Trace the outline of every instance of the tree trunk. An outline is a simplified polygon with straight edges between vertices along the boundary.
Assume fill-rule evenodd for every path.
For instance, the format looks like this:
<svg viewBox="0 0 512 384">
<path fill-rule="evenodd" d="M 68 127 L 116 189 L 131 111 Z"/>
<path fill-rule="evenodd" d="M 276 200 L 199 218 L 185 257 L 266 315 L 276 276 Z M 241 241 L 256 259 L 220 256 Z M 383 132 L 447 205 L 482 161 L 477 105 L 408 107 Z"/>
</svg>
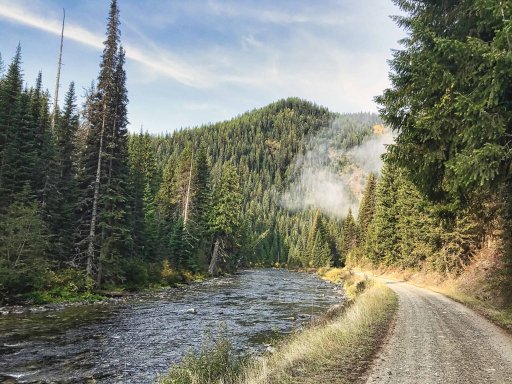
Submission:
<svg viewBox="0 0 512 384">
<path fill-rule="evenodd" d="M 57 117 L 58 101 L 58 97 L 60 82 L 60 78 L 62 62 L 63 40 L 64 36 L 65 14 L 65 9 L 63 9 L 63 15 L 61 35 L 59 55 L 57 69 L 56 81 L 54 95 L 53 109 L 51 119 L 51 128 L 53 133 L 55 133 L 55 126 Z"/>
<path fill-rule="evenodd" d="M 105 125 L 105 119 L 106 103 L 104 100 L 103 105 L 103 110 L 102 125 L 100 137 L 100 144 L 98 154 L 98 159 L 96 175 L 94 186 L 93 204 L 91 218 L 91 222 L 89 236 L 87 255 L 86 275 L 90 277 L 92 273 L 94 258 L 94 241 L 96 234 L 96 229 L 97 215 L 99 195 L 99 191 L 101 176 L 101 167 L 103 152 L 103 140 Z"/>
<path fill-rule="evenodd" d="M 117 115 L 117 105 L 115 111 L 115 116 L 113 126 L 112 138 L 112 142 L 110 143 L 111 149 L 109 157 L 109 164 L 107 181 L 106 188 L 107 193 L 109 193 L 110 183 L 111 185 L 112 172 L 112 168 L 114 152 L 115 138 Z M 96 279 L 96 283 L 97 287 L 101 287 L 102 273 L 102 257 L 103 253 L 100 249 L 100 256 L 98 259 L 98 266 Z M 104 240 L 106 235 L 105 232 L 105 227 L 103 226 L 101 233 L 101 244 L 104 244 Z M 109 224 L 112 225 L 111 221 Z"/>
<path fill-rule="evenodd" d="M 217 238 L 215 242 L 214 249 L 212 254 L 212 258 L 208 269 L 208 273 L 211 275 L 215 275 L 217 270 L 218 254 L 220 240 Z"/>
<path fill-rule="evenodd" d="M 188 182 L 186 194 L 185 205 L 183 215 L 183 221 L 185 227 L 187 224 L 189 213 L 190 196 L 191 192 L 192 173 L 193 163 L 193 154 L 192 152 L 190 166 Z"/>
</svg>

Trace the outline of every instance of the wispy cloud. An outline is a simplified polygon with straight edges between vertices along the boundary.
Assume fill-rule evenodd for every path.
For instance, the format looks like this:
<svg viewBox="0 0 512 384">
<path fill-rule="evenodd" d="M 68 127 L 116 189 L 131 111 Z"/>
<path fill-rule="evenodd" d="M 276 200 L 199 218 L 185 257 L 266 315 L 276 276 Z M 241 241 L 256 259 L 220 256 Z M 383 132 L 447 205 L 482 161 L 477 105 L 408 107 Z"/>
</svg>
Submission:
<svg viewBox="0 0 512 384">
<path fill-rule="evenodd" d="M 128 83 L 130 95 L 130 120 L 138 128 L 143 120 L 145 127 L 157 131 L 227 119 L 239 113 L 285 97 L 295 96 L 310 100 L 336 111 L 347 112 L 376 110 L 372 98 L 388 85 L 386 60 L 393 45 L 402 36 L 387 17 L 395 11 L 391 1 L 323 0 L 316 2 L 305 0 L 282 1 L 266 0 L 159 0 L 137 1 L 121 1 L 121 16 L 122 40 L 127 52 Z M 67 12 L 65 37 L 69 45 L 67 53 L 74 52 L 83 62 L 68 65 L 64 74 L 81 86 L 87 86 L 98 62 L 84 47 L 101 52 L 107 4 L 104 0 L 73 1 L 69 0 L 0 0 L 0 46 L 14 46 L 21 39 L 24 45 L 25 69 L 30 77 L 41 71 L 52 74 L 55 64 L 52 50 L 41 50 L 40 42 L 56 42 L 61 28 L 60 8 L 65 5 Z M 34 40 L 34 31 L 46 32 Z M 33 59 L 38 53 L 44 60 Z"/>
<path fill-rule="evenodd" d="M 168 51 L 153 45 L 153 52 L 145 51 L 129 43 L 125 44 L 127 58 L 132 60 L 159 74 L 172 79 L 182 84 L 194 87 L 203 87 L 208 85 L 208 76 L 200 71 L 182 62 Z M 0 17 L 21 24 L 53 34 L 57 35 L 61 35 L 61 21 L 56 19 L 36 15 L 30 12 L 30 10 L 18 4 L 6 1 L 0 1 Z M 65 27 L 65 38 L 66 38 L 97 49 L 102 49 L 104 37 L 67 21 Z"/>
<path fill-rule="evenodd" d="M 214 0 L 210 0 L 208 4 L 212 11 L 217 14 L 237 18 L 241 17 L 265 23 L 276 24 L 312 24 L 335 25 L 344 21 L 339 15 L 335 15 L 324 12 L 318 12 L 312 8 L 307 12 L 291 12 L 284 9 L 261 7 L 251 7 L 239 2 L 233 3 L 222 2 Z"/>
</svg>

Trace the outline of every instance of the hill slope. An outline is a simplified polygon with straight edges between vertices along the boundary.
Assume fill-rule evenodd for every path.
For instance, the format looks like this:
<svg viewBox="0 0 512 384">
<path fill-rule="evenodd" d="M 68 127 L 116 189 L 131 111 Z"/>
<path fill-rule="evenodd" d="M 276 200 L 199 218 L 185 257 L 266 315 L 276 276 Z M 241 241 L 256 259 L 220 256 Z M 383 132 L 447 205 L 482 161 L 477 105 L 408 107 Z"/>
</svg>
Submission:
<svg viewBox="0 0 512 384">
<path fill-rule="evenodd" d="M 168 135 L 153 138 L 153 145 L 156 152 L 160 168 L 172 167 L 179 163 L 184 151 L 198 152 L 203 147 L 209 159 L 213 180 L 219 180 L 223 163 L 232 163 L 239 172 L 243 196 L 242 213 L 244 224 L 240 256 L 245 264 L 258 263 L 268 265 L 278 262 L 302 265 L 339 264 L 342 257 L 338 240 L 341 227 L 341 218 L 322 217 L 315 210 L 315 204 L 291 211 L 283 207 L 282 200 L 283 193 L 289 188 L 291 182 L 300 183 L 300 175 L 304 166 L 303 157 L 317 148 L 319 140 L 327 144 L 326 153 L 336 153 L 336 156 L 327 156 L 321 164 L 335 171 L 340 162 L 341 154 L 367 140 L 373 133 L 373 127 L 380 122 L 375 114 L 364 113 L 349 115 L 339 115 L 306 101 L 293 98 L 274 103 L 266 107 L 248 112 L 229 121 L 184 130 Z M 325 241 L 329 243 L 329 253 L 318 259 L 306 251 L 309 245 L 306 240 L 315 241 L 316 233 L 311 234 L 311 228 L 321 225 Z"/>
</svg>

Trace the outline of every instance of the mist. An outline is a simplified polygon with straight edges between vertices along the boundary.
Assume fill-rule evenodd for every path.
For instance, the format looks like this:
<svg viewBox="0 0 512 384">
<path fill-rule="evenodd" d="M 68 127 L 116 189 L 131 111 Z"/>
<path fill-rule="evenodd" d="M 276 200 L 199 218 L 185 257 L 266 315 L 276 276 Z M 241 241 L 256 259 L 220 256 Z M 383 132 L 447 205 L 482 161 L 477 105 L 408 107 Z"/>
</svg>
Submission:
<svg viewBox="0 0 512 384">
<path fill-rule="evenodd" d="M 308 141 L 305 154 L 297 157 L 292 167 L 293 171 L 293 180 L 288 188 L 281 196 L 280 202 L 282 206 L 290 210 L 295 211 L 310 209 L 319 209 L 330 217 L 345 218 L 350 208 L 356 217 L 360 200 L 363 193 L 369 172 L 378 174 L 383 165 L 382 156 L 386 150 L 386 145 L 393 143 L 393 137 L 391 132 L 378 125 L 378 118 L 373 114 L 374 121 L 357 125 L 353 123 L 356 115 L 342 115 L 328 126 L 322 129 Z M 382 128 L 377 130 L 360 145 L 346 150 L 338 149 L 345 144 L 351 134 L 360 134 L 375 126 Z"/>
</svg>

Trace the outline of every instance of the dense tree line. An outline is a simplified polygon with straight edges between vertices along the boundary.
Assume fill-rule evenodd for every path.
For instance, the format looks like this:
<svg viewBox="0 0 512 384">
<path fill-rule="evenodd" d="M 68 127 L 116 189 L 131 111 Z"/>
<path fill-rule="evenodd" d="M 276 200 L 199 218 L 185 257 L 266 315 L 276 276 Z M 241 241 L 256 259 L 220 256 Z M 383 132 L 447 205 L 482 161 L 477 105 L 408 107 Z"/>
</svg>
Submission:
<svg viewBox="0 0 512 384">
<path fill-rule="evenodd" d="M 3 299 L 17 293 L 48 291 L 56 298 L 77 295 L 110 285 L 141 286 L 150 282 L 171 281 L 179 277 L 175 271 L 197 271 L 209 262 L 210 243 L 218 245 L 218 261 L 211 266 L 212 271 L 224 266 L 225 255 L 239 247 L 240 207 L 242 198 L 237 170 L 227 162 L 219 169 L 213 185 L 205 150 L 184 149 L 178 162 L 163 169 L 159 167 L 151 138 L 146 134 L 128 136 L 126 74 L 124 68 L 125 54 L 120 42 L 120 21 L 117 1 L 111 0 L 106 37 L 97 81 L 87 92 L 83 108 L 79 112 L 73 82 L 69 87 L 62 110 L 57 109 L 55 125 L 52 130 L 48 92 L 42 90 L 42 74 L 38 76 L 34 87 L 28 87 L 23 78 L 20 46 L 5 73 L 0 63 L 0 293 Z"/>
<path fill-rule="evenodd" d="M 363 204 L 359 216 L 360 240 L 352 252 L 353 258 L 366 258 L 378 265 L 388 265 L 403 268 L 426 268 L 448 274 L 461 273 L 478 253 L 486 249 L 500 256 L 498 264 L 492 263 L 494 276 L 486 283 L 510 297 L 512 279 L 511 206 L 510 137 L 512 130 L 512 31 L 512 9 L 509 2 L 491 2 L 482 0 L 460 1 L 437 1 L 395 0 L 396 4 L 405 12 L 395 20 L 409 33 L 402 43 L 403 49 L 396 51 L 391 62 L 391 86 L 377 99 L 383 119 L 397 134 L 396 143 L 390 146 L 382 173 L 375 188 L 370 180 Z"/>
</svg>

